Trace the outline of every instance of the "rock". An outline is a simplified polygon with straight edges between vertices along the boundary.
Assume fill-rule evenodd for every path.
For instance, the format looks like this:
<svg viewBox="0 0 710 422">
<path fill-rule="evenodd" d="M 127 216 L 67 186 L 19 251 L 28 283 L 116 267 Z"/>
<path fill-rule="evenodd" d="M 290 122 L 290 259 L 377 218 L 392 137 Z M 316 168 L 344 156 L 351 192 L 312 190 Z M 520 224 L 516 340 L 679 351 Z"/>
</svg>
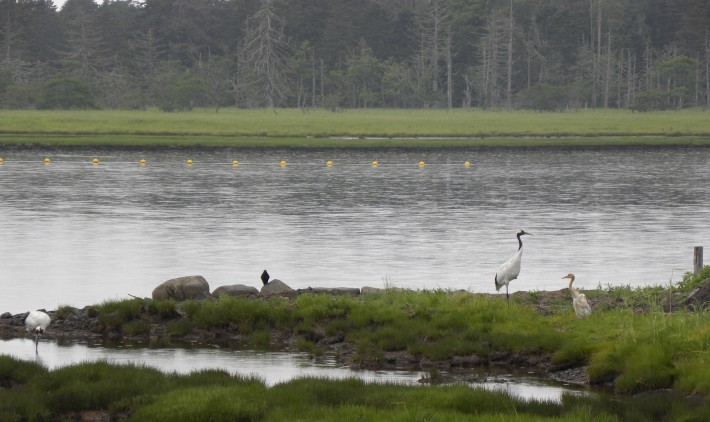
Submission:
<svg viewBox="0 0 710 422">
<path fill-rule="evenodd" d="M 389 292 L 394 291 L 401 291 L 404 289 L 398 287 L 380 288 L 373 287 L 367 286 L 365 286 L 360 289 L 360 293 L 363 295 L 368 294 L 377 294 Z"/>
<path fill-rule="evenodd" d="M 365 286 L 360 289 L 361 290 L 361 294 L 365 295 L 366 294 L 370 294 L 383 293 L 385 289 L 366 286 Z"/>
<path fill-rule="evenodd" d="M 481 365 L 482 361 L 477 355 L 474 354 L 466 356 L 454 356 L 451 360 L 451 366 L 455 367 L 470 368 L 475 367 Z"/>
<path fill-rule="evenodd" d="M 687 298 L 686 303 L 688 307 L 694 310 L 701 310 L 705 309 L 710 301 L 710 278 L 709 280 L 705 280 L 703 284 L 692 292 Z"/>
<path fill-rule="evenodd" d="M 294 292 L 294 289 L 293 289 L 280 280 L 276 279 L 272 279 L 268 284 L 262 286 L 261 291 L 260 290 L 261 295 L 277 295 L 281 294 Z"/>
<path fill-rule="evenodd" d="M 6 312 L 1 315 L 0 314 L 0 319 L 10 319 L 14 316 L 11 313 L 7 312 Z"/>
<path fill-rule="evenodd" d="M 422 358 L 420 362 L 420 367 L 423 369 L 429 369 L 446 370 L 451 367 L 451 362 L 447 360 L 448 361 L 443 361 L 431 360 L 427 358 Z"/>
<path fill-rule="evenodd" d="M 319 288 L 321 287 L 313 288 L 310 287 L 306 289 L 299 289 L 298 294 L 305 293 L 321 294 L 338 295 L 343 295 L 360 296 L 360 289 L 356 288 Z"/>
<path fill-rule="evenodd" d="M 555 372 L 550 374 L 550 378 L 556 381 L 564 383 L 580 385 L 587 385 L 589 381 L 587 374 L 587 369 L 586 365 L 581 367 L 578 367 Z"/>
<path fill-rule="evenodd" d="M 152 295 L 152 300 L 165 300 L 172 299 L 178 301 L 183 301 L 191 299 L 203 299 L 208 298 L 210 294 L 209 290 L 209 286 L 207 282 L 203 277 L 199 276 L 190 276 L 175 278 L 164 282 L 153 290 Z"/>
<path fill-rule="evenodd" d="M 221 286 L 215 289 L 212 293 L 212 297 L 218 297 L 222 295 L 231 296 L 251 296 L 259 294 L 259 290 L 252 286 L 248 286 L 240 284 L 233 285 Z"/>
</svg>

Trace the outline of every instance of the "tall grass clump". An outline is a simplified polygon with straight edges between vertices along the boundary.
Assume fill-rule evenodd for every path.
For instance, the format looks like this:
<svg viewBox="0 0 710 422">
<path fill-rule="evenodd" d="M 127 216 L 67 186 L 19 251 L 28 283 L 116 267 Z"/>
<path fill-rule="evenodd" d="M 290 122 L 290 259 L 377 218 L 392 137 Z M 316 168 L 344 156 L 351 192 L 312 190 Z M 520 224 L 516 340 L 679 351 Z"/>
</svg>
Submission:
<svg viewBox="0 0 710 422">
<path fill-rule="evenodd" d="M 563 409 L 554 403 L 516 400 L 506 393 L 480 390 L 461 385 L 438 387 L 406 387 L 389 384 L 376 384 L 354 379 L 336 380 L 326 380 L 314 378 L 304 378 L 277 385 L 271 389 L 271 399 L 273 409 L 269 416 L 275 420 L 287 420 L 289 415 L 298 415 L 305 420 L 328 419 L 358 420 L 363 417 L 367 420 L 469 420 L 473 417 L 490 416 L 495 415 L 501 420 L 525 414 L 529 417 L 559 417 Z"/>
<path fill-rule="evenodd" d="M 48 372 L 47 368 L 40 364 L 16 359 L 4 355 L 0 355 L 0 388 L 11 388 L 15 385 L 25 383 L 32 378 L 44 375 Z"/>
<path fill-rule="evenodd" d="M 58 319 L 65 319 L 73 313 L 73 312 L 77 309 L 73 307 L 68 305 L 61 305 L 59 306 L 58 306 L 55 312 L 55 317 Z"/>
<path fill-rule="evenodd" d="M 259 387 L 252 385 L 212 386 L 202 386 L 194 388 L 177 389 L 162 396 L 154 402 L 140 409 L 132 415 L 132 420 L 139 421 L 197 421 L 206 420 L 252 421 L 262 419 L 268 411 L 268 405 L 265 386 Z"/>
<path fill-rule="evenodd" d="M 369 295 L 354 303 L 348 314 L 351 329 L 347 338 L 366 351 L 381 350 L 385 351 L 406 350 L 416 355 L 435 360 L 449 359 L 454 356 L 475 353 L 483 357 L 489 356 L 491 350 L 520 351 L 551 351 L 559 341 L 559 334 L 550 324 L 534 311 L 523 305 L 513 304 L 509 307 L 501 302 L 463 292 L 430 291 L 416 292 L 403 291 Z"/>
<path fill-rule="evenodd" d="M 148 306 L 148 312 L 151 314 L 157 315 L 164 319 L 169 319 L 176 318 L 178 315 L 176 311 L 176 300 L 152 300 Z"/>
<path fill-rule="evenodd" d="M 678 289 L 682 291 L 691 291 L 701 286 L 702 283 L 710 279 L 710 265 L 706 265 L 701 269 L 700 273 L 696 274 L 689 272 L 685 273 L 682 280 L 678 284 Z"/>
<path fill-rule="evenodd" d="M 34 391 L 53 412 L 62 413 L 93 409 L 110 409 L 121 403 L 130 402 L 130 399 L 141 396 L 151 396 L 165 392 L 168 387 L 167 378 L 158 370 L 132 365 L 116 365 L 105 362 L 94 362 L 68 366 L 53 371 L 42 377 L 37 377 L 29 382 L 26 387 Z"/>
<path fill-rule="evenodd" d="M 232 324 L 238 328 L 239 332 L 247 334 L 257 331 L 283 326 L 289 324 L 291 315 L 287 305 L 287 301 L 280 298 L 274 298 L 268 301 L 226 296 L 221 296 L 215 301 L 193 301 L 187 304 L 183 308 L 190 320 L 197 326 L 203 328 L 220 327 L 224 328 Z"/>
<path fill-rule="evenodd" d="M 144 309 L 145 301 L 141 299 L 130 299 L 117 301 L 112 300 L 104 301 L 96 307 L 98 314 L 98 322 L 102 325 L 110 330 L 119 331 L 123 324 L 133 320 L 139 318 L 141 313 Z"/>
<path fill-rule="evenodd" d="M 552 357 L 553 364 L 588 362 L 588 375 L 592 383 L 613 382 L 616 391 L 630 393 L 675 387 L 685 391 L 706 394 L 710 392 L 709 383 L 704 381 L 703 375 L 707 375 L 708 353 L 710 349 L 710 331 L 706 313 L 679 312 L 668 314 L 657 310 L 647 313 L 636 313 L 629 309 L 618 309 L 594 314 L 585 320 L 570 319 L 565 325 L 565 341 Z"/>
</svg>

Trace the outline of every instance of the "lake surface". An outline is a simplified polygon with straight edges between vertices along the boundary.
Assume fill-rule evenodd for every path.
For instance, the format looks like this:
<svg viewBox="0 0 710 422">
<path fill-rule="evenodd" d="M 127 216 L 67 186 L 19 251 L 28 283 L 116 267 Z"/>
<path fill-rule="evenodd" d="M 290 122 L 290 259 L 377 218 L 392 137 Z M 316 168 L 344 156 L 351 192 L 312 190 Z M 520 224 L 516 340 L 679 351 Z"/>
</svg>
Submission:
<svg viewBox="0 0 710 422">
<path fill-rule="evenodd" d="M 692 268 L 693 247 L 710 239 L 710 148 L 629 148 L 625 149 L 487 149 L 402 151 L 336 150 L 248 150 L 170 151 L 102 150 L 95 154 L 56 150 L 0 151 L 5 161 L 0 167 L 0 311 L 20 312 L 40 308 L 52 309 L 65 304 L 79 307 L 107 300 L 150 295 L 154 287 L 170 278 L 191 275 L 204 275 L 212 288 L 230 284 L 262 285 L 259 276 L 264 269 L 293 288 L 391 286 L 419 289 L 464 289 L 474 292 L 495 292 L 493 277 L 498 266 L 517 251 L 515 232 L 520 227 L 534 235 L 525 237 L 521 276 L 510 284 L 510 290 L 556 290 L 566 287 L 562 275 L 576 273 L 578 287 L 589 289 L 610 284 L 639 286 L 677 281 Z M 42 163 L 45 155 L 53 160 L 48 166 Z"/>
<path fill-rule="evenodd" d="M 50 369 L 87 362 L 102 361 L 118 364 L 133 364 L 149 366 L 168 373 L 172 372 L 185 373 L 207 369 L 220 369 L 235 375 L 258 377 L 268 386 L 304 377 L 319 377 L 333 379 L 356 378 L 371 382 L 419 385 L 419 381 L 425 374 L 420 371 L 380 370 L 353 370 L 338 364 L 330 357 L 314 360 L 304 353 L 268 352 L 200 348 L 196 349 L 172 348 L 155 349 L 136 347 L 109 348 L 103 347 L 90 347 L 84 344 L 60 344 L 48 341 L 40 341 L 36 355 L 34 341 L 26 338 L 0 341 L 0 355 L 6 355 L 29 361 L 35 361 Z M 533 399 L 560 402 L 563 394 L 583 395 L 591 392 L 584 388 L 563 385 L 532 377 L 501 375 L 478 382 L 465 382 L 469 386 L 496 391 L 504 391 L 524 399 Z"/>
</svg>

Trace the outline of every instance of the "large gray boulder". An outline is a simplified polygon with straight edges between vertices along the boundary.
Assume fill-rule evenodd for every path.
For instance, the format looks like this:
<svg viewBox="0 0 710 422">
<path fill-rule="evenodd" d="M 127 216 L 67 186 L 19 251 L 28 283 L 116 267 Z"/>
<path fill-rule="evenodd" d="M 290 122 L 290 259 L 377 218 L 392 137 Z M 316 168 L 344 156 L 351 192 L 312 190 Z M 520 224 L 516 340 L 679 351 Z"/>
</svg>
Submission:
<svg viewBox="0 0 710 422">
<path fill-rule="evenodd" d="M 164 282 L 153 290 L 152 295 L 152 300 L 166 300 L 170 299 L 178 301 L 183 301 L 193 299 L 204 299 L 210 296 L 209 286 L 204 277 L 198 275 L 196 276 L 190 276 L 175 278 Z"/>
<path fill-rule="evenodd" d="M 380 288 L 368 286 L 365 286 L 360 289 L 362 295 L 375 294 L 379 294 L 389 292 L 402 291 L 402 289 L 397 287 Z"/>
<path fill-rule="evenodd" d="M 693 291 L 688 297 L 686 301 L 687 306 L 694 310 L 703 310 L 707 308 L 710 301 L 710 279 L 704 281 L 702 285 Z"/>
<path fill-rule="evenodd" d="M 260 290 L 261 295 L 275 295 L 286 294 L 294 292 L 294 289 L 293 289 L 280 280 L 274 279 L 270 281 L 266 285 L 262 286 L 261 291 Z"/>
<path fill-rule="evenodd" d="M 221 286 L 215 289 L 212 293 L 212 297 L 218 297 L 222 295 L 233 296 L 251 296 L 259 294 L 259 290 L 252 286 L 248 286 L 240 284 L 233 285 Z"/>
</svg>

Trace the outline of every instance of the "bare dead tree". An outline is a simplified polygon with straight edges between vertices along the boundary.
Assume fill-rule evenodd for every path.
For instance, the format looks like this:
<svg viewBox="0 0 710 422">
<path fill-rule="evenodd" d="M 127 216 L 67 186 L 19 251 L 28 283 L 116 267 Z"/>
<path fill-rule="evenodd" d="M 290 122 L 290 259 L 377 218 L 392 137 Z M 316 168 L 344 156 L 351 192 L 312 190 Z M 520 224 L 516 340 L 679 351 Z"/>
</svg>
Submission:
<svg viewBox="0 0 710 422">
<path fill-rule="evenodd" d="M 418 61 L 417 78 L 418 86 L 421 90 L 430 94 L 429 97 L 438 102 L 441 92 L 439 77 L 441 72 L 440 65 L 440 59 L 447 59 L 448 52 L 442 53 L 442 45 L 448 38 L 450 19 L 447 8 L 447 2 L 444 0 L 430 0 L 428 5 L 420 16 L 419 21 L 420 50 L 418 53 Z M 450 43 L 446 46 L 450 49 Z"/>
<path fill-rule="evenodd" d="M 507 34 L 508 41 L 506 49 L 507 49 L 506 62 L 506 74 L 507 78 L 506 89 L 506 109 L 512 109 L 512 84 L 513 62 L 513 34 L 514 30 L 513 7 L 513 1 L 510 0 L 510 6 L 509 10 Z"/>
<path fill-rule="evenodd" d="M 62 53 L 62 57 L 65 62 L 65 66 L 71 64 L 75 76 L 84 81 L 88 81 L 95 76 L 106 61 L 106 51 L 103 47 L 103 40 L 98 26 L 96 20 L 96 15 L 91 10 L 87 10 L 82 6 L 77 6 L 71 10 L 71 14 L 67 24 L 68 29 L 66 34 L 68 49 Z"/>
<path fill-rule="evenodd" d="M 507 51 L 507 26 L 506 18 L 498 11 L 492 14 L 485 25 L 485 32 L 482 36 L 478 45 L 478 49 L 480 58 L 476 81 L 477 85 L 482 96 L 481 105 L 485 107 L 491 107 L 500 106 L 502 94 L 502 78 L 505 74 L 504 67 L 506 63 Z"/>
<path fill-rule="evenodd" d="M 263 99 L 265 106 L 274 109 L 286 96 L 286 88 L 288 84 L 288 68 L 289 46 L 283 31 L 284 21 L 273 12 L 270 0 L 264 0 L 263 7 L 248 19 L 247 33 L 242 48 L 245 70 L 244 77 L 248 84 L 255 88 L 257 92 Z"/>
</svg>

